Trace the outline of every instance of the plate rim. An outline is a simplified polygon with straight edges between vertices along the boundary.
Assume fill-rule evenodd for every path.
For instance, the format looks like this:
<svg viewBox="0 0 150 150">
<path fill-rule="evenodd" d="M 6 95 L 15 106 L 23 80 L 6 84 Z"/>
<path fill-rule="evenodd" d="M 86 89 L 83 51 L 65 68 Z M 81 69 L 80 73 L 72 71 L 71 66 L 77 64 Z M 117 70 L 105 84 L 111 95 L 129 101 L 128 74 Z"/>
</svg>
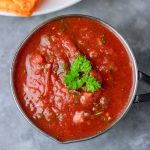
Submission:
<svg viewBox="0 0 150 150">
<path fill-rule="evenodd" d="M 74 5 L 75 4 L 76 4 L 82 1 L 83 0 L 74 0 L 74 2 L 73 0 L 71 4 L 70 2 L 67 6 L 67 4 L 65 5 L 60 5 L 57 7 L 55 7 L 51 9 L 47 9 L 44 11 L 45 10 L 37 11 L 36 13 L 36 11 L 30 16 L 29 17 L 37 16 L 41 15 L 45 15 L 46 14 L 55 12 L 66 8 Z M 9 12 L 1 11 L 0 9 L 0 16 L 16 17 L 21 17 L 23 16 L 18 16 L 15 14 Z"/>
</svg>

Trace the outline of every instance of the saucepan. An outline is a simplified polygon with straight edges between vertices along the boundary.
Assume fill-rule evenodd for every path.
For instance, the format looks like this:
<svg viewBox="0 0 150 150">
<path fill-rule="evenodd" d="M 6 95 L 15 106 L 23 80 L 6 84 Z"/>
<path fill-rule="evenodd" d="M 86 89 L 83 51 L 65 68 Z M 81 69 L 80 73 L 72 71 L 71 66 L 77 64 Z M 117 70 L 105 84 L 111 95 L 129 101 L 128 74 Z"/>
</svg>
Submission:
<svg viewBox="0 0 150 150">
<path fill-rule="evenodd" d="M 136 93 L 139 80 L 140 81 L 142 81 L 148 84 L 150 84 L 150 76 L 149 76 L 142 72 L 138 70 L 138 68 L 136 62 L 135 57 L 131 49 L 124 38 L 110 25 L 102 20 L 98 18 L 96 18 L 92 16 L 83 15 L 79 14 L 75 14 L 71 15 L 68 15 L 56 17 L 48 20 L 37 27 L 30 33 L 20 45 L 12 62 L 12 64 L 10 74 L 10 82 L 13 95 L 16 103 L 19 109 L 23 115 L 33 127 L 45 135 L 54 140 L 60 143 L 64 143 L 77 142 L 90 139 L 100 135 L 107 131 L 119 122 L 125 115 L 133 103 L 145 102 L 150 101 L 150 93 L 142 94 L 137 95 Z M 133 75 L 133 84 L 130 95 L 128 105 L 121 115 L 120 116 L 109 128 L 102 132 L 90 137 L 77 140 L 73 140 L 64 142 L 59 141 L 56 139 L 55 139 L 46 133 L 44 132 L 31 122 L 22 109 L 17 98 L 17 97 L 14 86 L 14 72 L 16 61 L 17 56 L 18 56 L 21 49 L 21 48 L 24 44 L 30 37 L 32 35 L 39 29 L 47 23 L 57 19 L 60 19 L 65 17 L 69 17 L 70 16 L 74 16 L 84 17 L 99 21 L 99 22 L 103 24 L 113 32 L 120 40 L 126 49 L 127 52 L 130 59 Z"/>
</svg>

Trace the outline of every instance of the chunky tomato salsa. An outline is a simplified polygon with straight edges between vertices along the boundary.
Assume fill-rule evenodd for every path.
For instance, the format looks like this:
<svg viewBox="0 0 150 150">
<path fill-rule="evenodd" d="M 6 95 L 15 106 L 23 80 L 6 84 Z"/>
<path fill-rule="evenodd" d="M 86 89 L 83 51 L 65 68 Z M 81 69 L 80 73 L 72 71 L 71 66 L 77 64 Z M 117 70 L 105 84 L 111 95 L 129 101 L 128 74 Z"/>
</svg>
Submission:
<svg viewBox="0 0 150 150">
<path fill-rule="evenodd" d="M 16 61 L 14 76 L 14 81 L 15 91 L 21 107 L 30 120 L 39 128 L 53 137 L 61 141 L 65 141 L 89 137 L 103 131 L 112 125 L 119 117 L 127 106 L 132 85 L 132 69 L 130 65 L 130 60 L 125 48 L 118 38 L 103 24 L 95 20 L 84 17 L 66 17 L 51 21 L 36 31 L 25 43 L 22 47 Z"/>
</svg>

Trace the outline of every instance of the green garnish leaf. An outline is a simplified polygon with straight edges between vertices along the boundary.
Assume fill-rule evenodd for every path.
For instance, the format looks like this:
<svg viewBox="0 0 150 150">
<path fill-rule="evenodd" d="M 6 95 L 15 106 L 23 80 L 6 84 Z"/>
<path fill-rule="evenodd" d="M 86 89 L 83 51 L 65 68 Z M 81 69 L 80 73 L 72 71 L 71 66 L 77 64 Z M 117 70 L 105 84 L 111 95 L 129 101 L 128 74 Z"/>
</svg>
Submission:
<svg viewBox="0 0 150 150">
<path fill-rule="evenodd" d="M 82 56 L 78 56 L 74 62 L 73 63 L 71 67 L 71 72 L 75 72 L 73 71 L 80 73 L 89 74 L 91 70 L 91 66 L 90 62 L 85 58 L 87 57 Z"/>
<path fill-rule="evenodd" d="M 57 120 L 62 120 L 63 119 L 63 115 L 61 114 L 57 114 L 56 117 Z"/>
<path fill-rule="evenodd" d="M 102 44 L 105 44 L 106 42 L 105 35 L 103 34 L 100 36 Z"/>
<path fill-rule="evenodd" d="M 100 112 L 95 112 L 97 113 L 93 114 L 97 116 L 103 114 L 103 112 L 101 110 Z"/>
<path fill-rule="evenodd" d="M 101 87 L 101 86 L 96 80 L 94 77 L 87 77 L 86 82 L 85 80 L 86 84 L 87 85 L 83 86 L 83 88 L 85 91 L 89 91 L 93 92 Z"/>
<path fill-rule="evenodd" d="M 99 89 L 100 87 L 101 89 L 101 84 L 99 83 L 98 82 L 95 78 L 89 75 L 91 71 L 92 66 L 91 65 L 89 61 L 87 60 L 85 56 L 78 56 L 74 62 L 73 63 L 70 69 L 70 70 L 66 76 L 64 81 L 65 83 L 68 87 L 68 88 L 76 90 L 81 88 L 82 89 L 85 91 L 92 92 L 93 92 Z"/>
</svg>

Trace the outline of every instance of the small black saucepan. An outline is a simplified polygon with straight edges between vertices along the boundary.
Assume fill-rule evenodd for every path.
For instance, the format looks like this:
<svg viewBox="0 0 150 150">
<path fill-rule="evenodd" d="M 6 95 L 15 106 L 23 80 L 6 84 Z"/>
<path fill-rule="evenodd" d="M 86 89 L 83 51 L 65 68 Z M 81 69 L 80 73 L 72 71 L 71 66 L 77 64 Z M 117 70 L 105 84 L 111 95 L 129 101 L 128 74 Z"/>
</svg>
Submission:
<svg viewBox="0 0 150 150">
<path fill-rule="evenodd" d="M 138 70 L 136 63 L 136 61 L 134 55 L 131 50 L 129 46 L 122 36 L 111 26 L 107 23 L 98 18 L 93 17 L 85 15 L 78 15 L 74 14 L 76 15 L 68 15 L 56 17 L 49 20 L 40 25 L 33 30 L 25 39 L 21 44 L 18 49 L 16 54 L 13 60 L 11 70 L 11 76 L 10 80 L 11 84 L 11 87 L 15 101 L 18 107 L 22 113 L 24 117 L 28 120 L 31 125 L 39 131 L 50 138 L 51 138 L 60 143 L 65 143 L 76 142 L 90 139 L 97 136 L 102 134 L 107 131 L 112 127 L 119 121 L 120 121 L 122 117 L 126 114 L 130 107 L 132 103 L 134 103 L 145 102 L 150 101 L 150 93 L 136 95 L 137 85 L 138 85 L 138 81 L 144 81 L 144 82 L 149 84 L 150 86 L 150 76 L 149 76 Z M 120 40 L 126 49 L 127 52 L 130 59 L 133 75 L 133 83 L 130 96 L 129 97 L 129 101 L 128 105 L 124 111 L 116 121 L 108 128 L 106 130 L 95 135 L 90 137 L 77 140 L 74 140 L 62 142 L 55 139 L 40 129 L 36 127 L 37 126 L 33 124 L 26 115 L 20 106 L 20 105 L 17 98 L 16 93 L 14 89 L 14 72 L 16 61 L 16 59 L 21 49 L 21 48 L 28 39 L 32 35 L 43 26 L 47 23 L 55 20 L 64 18 L 65 17 L 83 17 L 88 18 L 99 21 L 101 23 L 105 26 L 117 36 Z"/>
</svg>

